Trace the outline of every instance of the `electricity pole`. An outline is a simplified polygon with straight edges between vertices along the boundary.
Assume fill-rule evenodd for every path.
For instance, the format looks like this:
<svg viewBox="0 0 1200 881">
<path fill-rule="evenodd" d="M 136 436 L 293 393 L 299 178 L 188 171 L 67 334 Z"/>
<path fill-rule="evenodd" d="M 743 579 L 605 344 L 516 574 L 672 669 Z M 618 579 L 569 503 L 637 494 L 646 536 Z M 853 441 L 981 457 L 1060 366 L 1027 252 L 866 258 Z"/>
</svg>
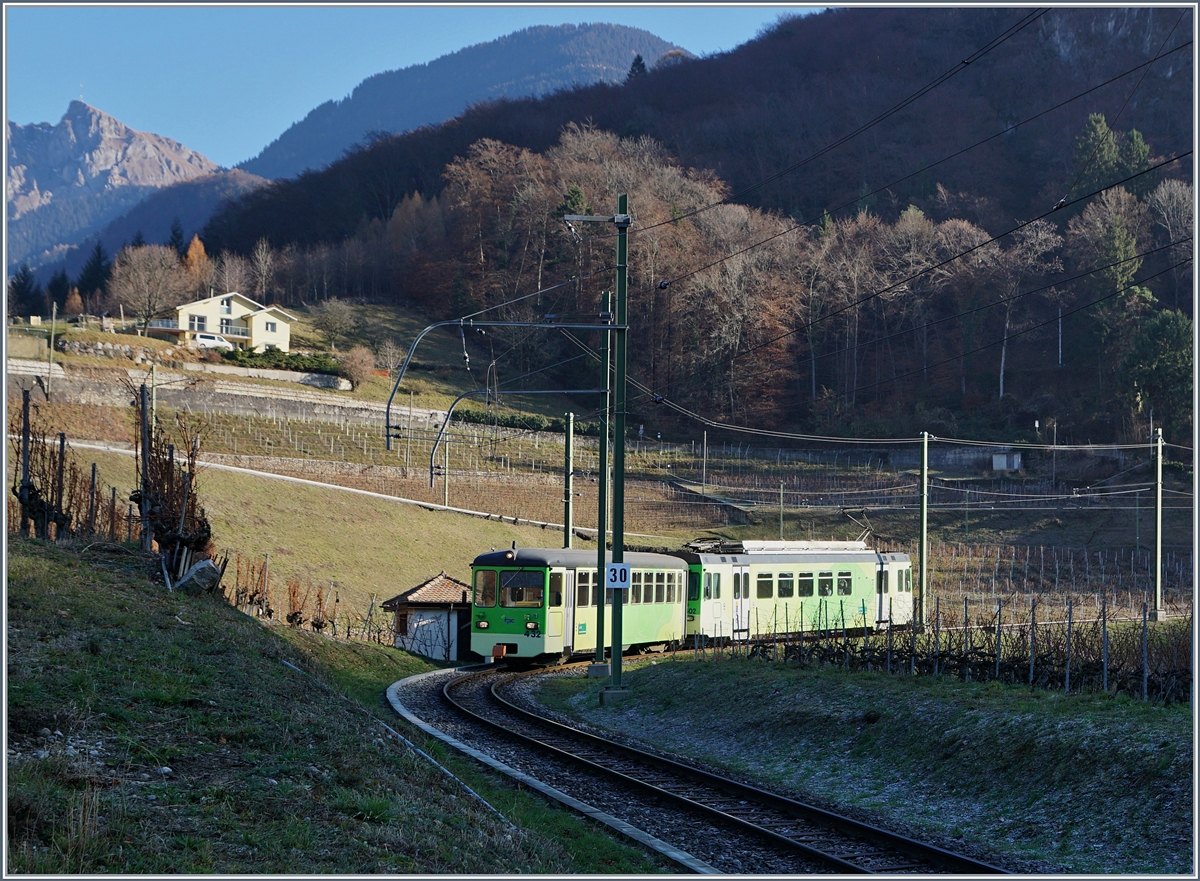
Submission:
<svg viewBox="0 0 1200 881">
<path fill-rule="evenodd" d="M 919 556 L 919 604 L 917 610 L 917 628 L 923 628 L 926 616 L 928 588 L 928 514 L 929 492 L 928 459 L 928 432 L 923 431 L 921 438 L 921 478 Z"/>
<path fill-rule="evenodd" d="M 611 400 L 611 374 L 610 331 L 602 331 L 601 351 L 602 377 L 601 387 L 605 389 L 600 416 L 600 429 L 598 475 L 597 572 L 593 588 L 596 592 L 597 621 L 596 644 L 594 662 L 589 668 L 589 676 L 596 679 L 610 674 L 605 662 L 605 590 L 604 579 L 607 545 L 608 500 L 609 474 L 608 450 L 609 440 L 609 411 Z M 608 314 L 611 310 L 611 292 L 605 291 L 602 295 L 602 313 Z"/>
<path fill-rule="evenodd" d="M 618 567 L 624 564 L 624 482 L 626 415 L 627 314 L 628 230 L 631 220 L 628 210 L 628 194 L 618 194 L 616 214 L 610 217 L 567 215 L 563 220 L 582 222 L 610 222 L 617 228 L 617 237 L 615 326 L 611 332 L 615 335 L 614 353 L 615 357 L 613 398 L 614 428 L 612 511 L 612 565 Z M 611 683 L 601 694 L 601 704 L 618 701 L 629 694 L 621 683 L 622 617 L 625 595 L 623 589 L 617 587 L 614 591 L 612 615 Z M 606 590 L 607 576 L 599 589 Z"/>
<path fill-rule="evenodd" d="M 1157 428 L 1154 435 L 1155 447 L 1155 536 L 1154 559 L 1154 607 L 1150 620 L 1159 621 L 1164 620 L 1166 616 L 1163 606 L 1162 573 L 1162 529 L 1163 487 L 1162 470 L 1164 446 L 1161 428 Z"/>
<path fill-rule="evenodd" d="M 573 412 L 567 412 L 566 417 L 566 425 L 564 443 L 564 528 L 563 549 L 570 549 L 573 543 L 572 539 L 573 523 L 573 455 L 572 444 L 573 440 L 574 418 Z"/>
</svg>

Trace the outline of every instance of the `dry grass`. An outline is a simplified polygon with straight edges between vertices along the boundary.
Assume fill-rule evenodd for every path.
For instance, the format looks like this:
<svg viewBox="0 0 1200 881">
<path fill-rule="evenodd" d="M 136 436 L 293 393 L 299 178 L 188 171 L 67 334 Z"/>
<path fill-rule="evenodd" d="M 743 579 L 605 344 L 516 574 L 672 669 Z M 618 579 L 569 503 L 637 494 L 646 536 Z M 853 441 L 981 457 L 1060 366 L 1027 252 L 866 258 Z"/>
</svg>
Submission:
<svg viewBox="0 0 1200 881">
<path fill-rule="evenodd" d="M 468 764 L 448 761 L 508 814 L 499 816 L 372 720 L 376 711 L 396 727 L 395 714 L 381 709 L 381 691 L 394 680 L 430 669 L 427 662 L 394 649 L 335 641 L 285 628 L 265 628 L 216 599 L 170 594 L 143 576 L 152 560 L 78 553 L 32 541 L 8 541 L 7 732 L 7 874 L 457 874 L 474 875 L 611 871 L 635 874 L 655 871 L 656 865 L 571 816 L 549 811 L 523 793 L 503 792 Z"/>
<path fill-rule="evenodd" d="M 398 502 L 201 467 L 197 490 L 213 529 L 215 546 L 258 559 L 269 553 L 272 583 L 281 598 L 288 578 L 314 587 L 334 585 L 332 590 L 345 614 L 365 615 L 374 596 L 379 603 L 443 571 L 463 581 L 469 581 L 469 562 L 480 552 L 517 543 L 526 546 L 555 546 L 561 542 L 561 532 L 425 510 Z M 106 480 L 132 487 L 133 458 L 116 453 L 86 451 L 89 460 L 97 461 Z"/>
<path fill-rule="evenodd" d="M 1049 873 L 1187 873 L 1192 869 L 1193 728 L 1192 709 L 1104 696 L 1072 695 L 995 684 L 966 684 L 946 678 L 895 676 L 745 660 L 699 663 L 668 658 L 631 665 L 625 682 L 633 696 L 617 707 L 597 708 L 599 683 L 580 678 L 552 680 L 543 690 L 549 703 L 593 724 L 666 750 L 696 758 L 900 832 L 939 841 L 952 850 L 976 851 L 1014 871 Z M 737 714 L 712 709 L 737 705 Z"/>
</svg>

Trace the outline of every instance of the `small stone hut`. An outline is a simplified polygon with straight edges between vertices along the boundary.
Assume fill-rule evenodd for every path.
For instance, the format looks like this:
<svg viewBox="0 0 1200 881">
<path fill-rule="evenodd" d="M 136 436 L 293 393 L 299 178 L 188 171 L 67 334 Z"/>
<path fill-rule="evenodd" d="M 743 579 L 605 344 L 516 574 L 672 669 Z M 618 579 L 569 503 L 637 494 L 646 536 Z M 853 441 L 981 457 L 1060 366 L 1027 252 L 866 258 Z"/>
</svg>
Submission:
<svg viewBox="0 0 1200 881">
<path fill-rule="evenodd" d="M 394 614 L 394 646 L 437 660 L 466 661 L 470 652 L 470 585 L 448 575 L 444 572 L 382 603 L 382 608 Z"/>
</svg>

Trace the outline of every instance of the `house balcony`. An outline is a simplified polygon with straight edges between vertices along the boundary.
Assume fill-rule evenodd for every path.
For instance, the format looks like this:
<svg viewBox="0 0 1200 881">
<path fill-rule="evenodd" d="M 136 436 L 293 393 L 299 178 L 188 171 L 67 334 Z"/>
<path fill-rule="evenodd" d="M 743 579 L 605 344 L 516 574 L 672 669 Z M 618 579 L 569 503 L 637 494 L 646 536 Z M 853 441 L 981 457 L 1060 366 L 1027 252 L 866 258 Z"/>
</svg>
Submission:
<svg viewBox="0 0 1200 881">
<path fill-rule="evenodd" d="M 234 338 L 249 339 L 251 335 L 249 328 L 230 325 L 219 327 L 216 332 L 228 338 Z"/>
</svg>

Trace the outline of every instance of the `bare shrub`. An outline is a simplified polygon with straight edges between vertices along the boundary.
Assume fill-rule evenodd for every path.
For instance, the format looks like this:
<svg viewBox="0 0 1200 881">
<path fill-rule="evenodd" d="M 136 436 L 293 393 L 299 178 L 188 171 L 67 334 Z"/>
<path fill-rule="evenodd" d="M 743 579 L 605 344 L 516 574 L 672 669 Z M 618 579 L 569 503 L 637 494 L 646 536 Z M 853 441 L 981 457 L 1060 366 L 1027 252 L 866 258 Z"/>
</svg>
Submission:
<svg viewBox="0 0 1200 881">
<path fill-rule="evenodd" d="M 374 368 L 375 360 L 374 355 L 367 346 L 355 345 L 341 358 L 341 369 L 344 376 L 350 380 L 352 387 L 356 389 L 370 377 Z"/>
</svg>

